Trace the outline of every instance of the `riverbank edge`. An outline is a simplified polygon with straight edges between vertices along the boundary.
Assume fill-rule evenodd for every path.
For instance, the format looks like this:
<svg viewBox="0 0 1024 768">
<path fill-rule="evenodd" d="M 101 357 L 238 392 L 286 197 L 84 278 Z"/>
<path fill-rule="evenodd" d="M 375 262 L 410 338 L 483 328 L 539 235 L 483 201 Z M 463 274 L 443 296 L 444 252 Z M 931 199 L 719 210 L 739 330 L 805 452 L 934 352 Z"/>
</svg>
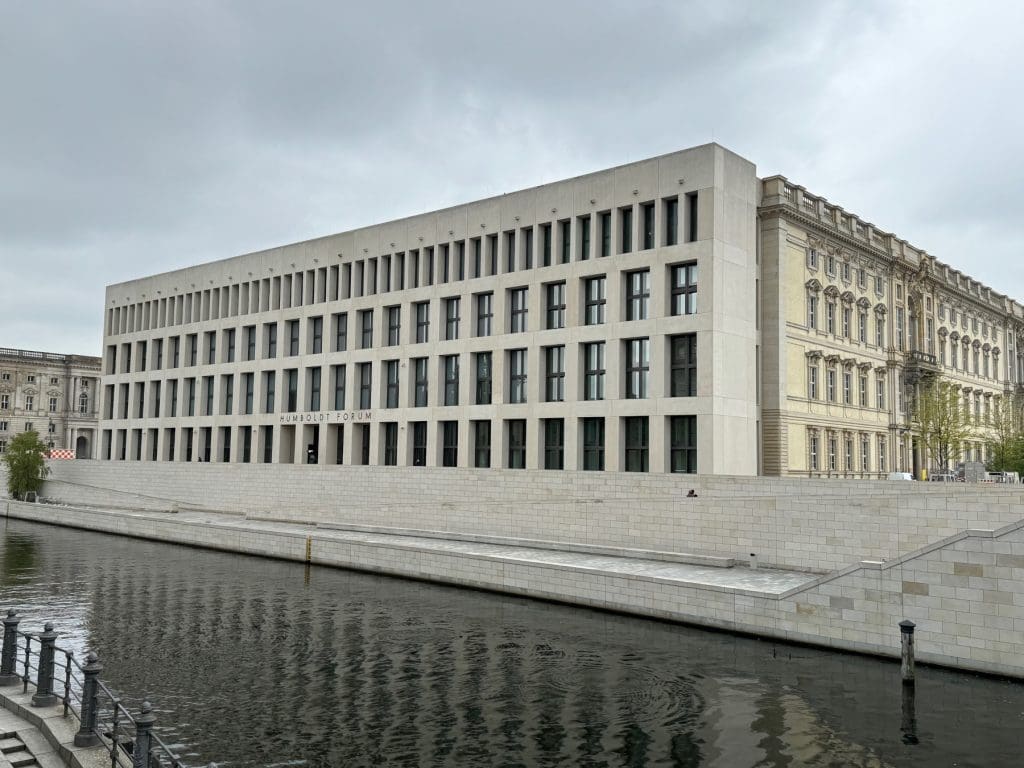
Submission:
<svg viewBox="0 0 1024 768">
<path fill-rule="evenodd" d="M 77 719 L 72 715 L 63 716 L 63 708 L 60 704 L 39 708 L 30 706 L 33 692 L 31 684 L 29 691 L 22 694 L 20 686 L 8 687 L 0 687 L 0 707 L 29 723 L 54 751 L 49 754 L 56 755 L 67 768 L 104 768 L 110 764 L 110 755 L 103 746 L 79 747 L 74 745 L 74 737 L 78 729 Z M 44 761 L 48 755 L 32 752 L 40 767 L 50 764 Z"/>
<path fill-rule="evenodd" d="M 310 526 L 309 534 L 272 529 L 267 522 L 242 520 L 231 514 L 229 523 L 182 519 L 176 513 L 134 512 L 6 501 L 6 516 L 22 520 L 200 548 L 401 577 L 598 609 L 759 638 L 898 660 L 900 651 L 898 621 L 891 621 L 891 632 L 864 629 L 865 640 L 851 637 L 845 627 L 810 623 L 815 598 L 824 599 L 826 607 L 838 598 L 830 596 L 828 580 L 865 567 L 882 575 L 882 564 L 866 562 L 825 577 L 805 589 L 775 593 L 630 576 L 584 568 L 529 563 L 524 561 L 375 543 L 334 540 Z M 927 637 L 918 639 L 918 663 L 1004 677 L 1024 678 L 1024 658 L 1016 664 L 980 661 L 930 649 Z M 812 589 L 822 594 L 802 605 L 793 599 L 796 591 L 806 592 Z M 988 539 L 991 531 L 972 531 Z M 879 616 L 888 601 L 879 600 Z"/>
</svg>

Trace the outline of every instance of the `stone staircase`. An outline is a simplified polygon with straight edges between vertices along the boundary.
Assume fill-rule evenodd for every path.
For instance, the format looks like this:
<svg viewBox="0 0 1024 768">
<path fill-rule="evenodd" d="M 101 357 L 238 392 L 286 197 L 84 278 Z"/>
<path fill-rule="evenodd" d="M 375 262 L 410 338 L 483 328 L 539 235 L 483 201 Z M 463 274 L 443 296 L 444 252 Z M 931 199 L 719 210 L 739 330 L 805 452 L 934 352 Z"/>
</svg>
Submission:
<svg viewBox="0 0 1024 768">
<path fill-rule="evenodd" d="M 29 768 L 40 765 L 34 756 L 16 732 L 0 732 L 0 768 Z"/>
</svg>

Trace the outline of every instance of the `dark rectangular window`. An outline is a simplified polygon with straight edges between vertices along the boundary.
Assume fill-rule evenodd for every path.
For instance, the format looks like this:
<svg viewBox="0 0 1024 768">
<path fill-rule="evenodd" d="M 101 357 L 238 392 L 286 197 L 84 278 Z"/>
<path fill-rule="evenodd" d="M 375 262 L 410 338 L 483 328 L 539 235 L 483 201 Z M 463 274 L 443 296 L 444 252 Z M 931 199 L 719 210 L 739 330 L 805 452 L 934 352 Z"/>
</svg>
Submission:
<svg viewBox="0 0 1024 768">
<path fill-rule="evenodd" d="M 603 212 L 599 214 L 601 245 L 601 249 L 600 256 L 607 257 L 611 255 L 612 233 L 612 220 L 610 212 Z"/>
<path fill-rule="evenodd" d="M 671 312 L 673 316 L 696 314 L 697 282 L 697 263 L 688 263 L 690 264 L 675 265 L 671 267 Z"/>
<path fill-rule="evenodd" d="M 311 349 L 311 354 L 319 354 L 323 352 L 323 319 L 321 315 L 316 317 L 310 318 L 312 342 Z"/>
<path fill-rule="evenodd" d="M 532 269 L 533 265 L 533 227 L 522 229 L 523 255 L 524 269 Z"/>
<path fill-rule="evenodd" d="M 187 341 L 189 362 L 189 366 L 196 366 L 197 362 L 198 348 L 198 334 L 189 334 L 187 337 Z"/>
<path fill-rule="evenodd" d="M 180 352 L 180 336 L 176 336 L 171 339 L 172 353 L 172 368 L 179 368 Z"/>
<path fill-rule="evenodd" d="M 528 289 L 524 287 L 509 290 L 509 333 L 520 333 L 527 331 L 528 301 Z"/>
<path fill-rule="evenodd" d="M 552 229 L 551 224 L 541 224 L 542 254 L 542 266 L 546 267 L 551 265 L 552 255 Z"/>
<path fill-rule="evenodd" d="M 206 362 L 209 364 L 216 364 L 216 331 L 210 331 L 205 334 L 206 338 L 207 356 Z"/>
<path fill-rule="evenodd" d="M 202 380 L 203 390 L 205 401 L 203 415 L 213 415 L 214 411 L 214 376 L 205 376 Z"/>
<path fill-rule="evenodd" d="M 387 308 L 388 324 L 388 346 L 396 346 L 400 344 L 400 328 L 401 306 L 392 306 Z"/>
<path fill-rule="evenodd" d="M 178 379 L 173 379 L 168 381 L 169 393 L 169 400 L 170 404 L 169 409 L 169 417 L 176 417 L 178 408 Z M 247 374 L 252 378 L 253 374 Z M 172 458 L 173 456 L 173 452 L 171 452 Z"/>
<path fill-rule="evenodd" d="M 697 192 L 691 192 L 686 195 L 687 209 L 687 242 L 695 242 L 698 238 L 698 196 Z"/>
<path fill-rule="evenodd" d="M 262 440 L 263 448 L 263 455 L 262 459 L 263 463 L 272 463 L 273 459 L 273 425 L 265 425 L 260 428 L 263 434 Z"/>
<path fill-rule="evenodd" d="M 482 249 L 482 242 L 480 238 L 476 238 L 471 241 L 473 254 L 473 277 L 476 278 L 483 276 Z"/>
<path fill-rule="evenodd" d="M 526 349 L 517 349 L 508 351 L 509 371 L 509 395 L 508 402 L 514 404 L 527 402 L 527 370 Z"/>
<path fill-rule="evenodd" d="M 487 239 L 487 245 L 489 253 L 489 274 L 494 275 L 498 274 L 498 234 L 490 234 Z"/>
<path fill-rule="evenodd" d="M 526 420 L 518 419 L 506 420 L 508 441 L 508 468 L 517 469 L 523 469 L 526 465 Z"/>
<path fill-rule="evenodd" d="M 592 342 L 584 345 L 584 364 L 585 368 L 584 389 L 584 400 L 604 400 L 605 366 L 605 342 Z"/>
<path fill-rule="evenodd" d="M 696 334 L 691 333 L 670 337 L 671 351 L 671 381 L 670 392 L 672 397 L 691 397 L 697 395 L 697 364 L 696 357 L 697 351 Z"/>
<path fill-rule="evenodd" d="M 545 402 L 564 402 L 565 369 L 564 360 L 565 347 L 560 345 L 544 348 L 545 364 Z"/>
<path fill-rule="evenodd" d="M 565 327 L 566 293 L 566 284 L 562 282 L 548 284 L 546 287 L 546 298 L 547 302 L 546 313 L 546 329 L 560 329 Z"/>
<path fill-rule="evenodd" d="M 564 469 L 564 420 L 560 418 L 543 419 L 544 427 L 544 469 Z"/>
<path fill-rule="evenodd" d="M 398 424 L 395 422 L 388 422 L 383 425 L 384 461 L 384 465 L 389 466 L 393 466 L 397 464 L 398 445 Z"/>
<path fill-rule="evenodd" d="M 435 267 L 434 252 L 434 247 L 428 247 L 424 249 L 425 263 L 425 270 L 426 274 L 425 285 L 429 286 L 434 284 Z"/>
<path fill-rule="evenodd" d="M 478 420 L 472 422 L 474 434 L 474 467 L 481 468 L 487 468 L 491 466 L 491 422 L 487 420 Z"/>
<path fill-rule="evenodd" d="M 360 310 L 360 324 L 361 332 L 360 349 L 366 349 L 372 348 L 373 344 L 373 309 Z"/>
<path fill-rule="evenodd" d="M 625 472 L 647 472 L 649 468 L 648 448 L 649 442 L 649 430 L 648 417 L 627 417 L 623 419 L 624 425 L 624 444 Z"/>
<path fill-rule="evenodd" d="M 333 375 L 333 401 L 335 410 L 344 410 L 346 406 L 346 365 L 332 365 Z"/>
<path fill-rule="evenodd" d="M 389 360 L 385 362 L 385 375 L 386 387 L 385 408 L 395 408 L 399 407 L 399 360 Z"/>
<path fill-rule="evenodd" d="M 459 336 L 460 312 L 460 297 L 445 298 L 445 340 L 457 340 Z"/>
<path fill-rule="evenodd" d="M 338 352 L 342 352 L 347 350 L 347 313 L 335 313 L 332 318 L 334 341 L 333 351 Z"/>
<path fill-rule="evenodd" d="M 369 362 L 359 363 L 359 387 L 359 409 L 370 409 L 372 401 L 372 364 Z"/>
<path fill-rule="evenodd" d="M 163 339 L 155 339 L 153 345 L 154 369 L 159 370 L 162 368 L 163 362 Z M 50 384 L 56 384 L 58 380 L 52 379 Z"/>
<path fill-rule="evenodd" d="M 594 325 L 606 323 L 606 277 L 602 275 L 585 279 L 584 287 L 585 303 L 585 315 L 584 319 L 585 325 Z"/>
<path fill-rule="evenodd" d="M 254 397 L 255 377 L 253 372 L 243 373 L 244 407 L 244 415 L 252 415 L 254 406 Z M 172 411 L 173 409 L 173 400 L 172 402 Z"/>
<path fill-rule="evenodd" d="M 444 377 L 444 406 L 455 406 L 459 404 L 459 355 L 447 355 L 442 357 Z"/>
<path fill-rule="evenodd" d="M 672 472 L 689 473 L 697 473 L 697 466 L 696 415 L 670 417 L 670 463 Z"/>
<path fill-rule="evenodd" d="M 288 320 L 289 346 L 288 356 L 295 356 L 299 355 L 300 329 L 299 324 L 299 320 Z"/>
<path fill-rule="evenodd" d="M 605 427 L 604 418 L 598 417 L 582 418 L 583 448 L 583 470 L 605 470 Z"/>
<path fill-rule="evenodd" d="M 481 352 L 475 354 L 475 403 L 478 405 L 489 405 L 492 401 L 492 352 Z"/>
<path fill-rule="evenodd" d="M 647 319 L 648 315 L 650 291 L 650 270 L 639 270 L 626 273 L 626 283 L 627 287 L 626 298 L 626 321 Z"/>
<path fill-rule="evenodd" d="M 565 264 L 570 263 L 571 259 L 571 222 L 568 220 L 559 221 L 560 259 L 560 263 Z"/>
<path fill-rule="evenodd" d="M 297 395 L 298 395 L 298 369 L 289 369 L 284 372 L 286 376 L 287 388 L 287 404 L 286 412 L 296 412 L 298 407 Z"/>
<path fill-rule="evenodd" d="M 223 396 L 224 400 L 223 405 L 223 415 L 231 415 L 233 411 L 234 385 L 234 377 L 232 374 L 222 375 L 222 380 Z M 156 393 L 159 395 L 159 391 Z"/>
<path fill-rule="evenodd" d="M 626 339 L 626 399 L 642 399 L 648 397 L 648 386 L 650 359 L 648 338 Z"/>
<path fill-rule="evenodd" d="M 256 326 L 248 326 L 245 328 L 246 340 L 246 360 L 251 361 L 256 359 Z"/>
<path fill-rule="evenodd" d="M 264 359 L 274 359 L 277 355 L 277 323 L 266 323 L 264 326 Z"/>
<path fill-rule="evenodd" d="M 678 198 L 671 198 L 664 201 L 665 245 L 670 246 L 678 244 Z"/>
<path fill-rule="evenodd" d="M 308 369 L 308 411 L 320 411 L 321 407 L 321 368 L 317 366 Z"/>
<path fill-rule="evenodd" d="M 242 462 L 249 463 L 252 461 L 252 426 L 245 426 L 240 427 L 242 438 Z M 173 431 L 170 431 L 170 435 L 173 439 Z"/>
<path fill-rule="evenodd" d="M 476 337 L 482 337 L 490 336 L 492 332 L 493 308 L 493 293 L 483 293 L 476 296 L 476 310 L 477 314 L 476 325 Z"/>
<path fill-rule="evenodd" d="M 414 407 L 426 407 L 428 404 L 428 360 L 425 358 L 416 358 L 412 359 L 414 379 Z"/>
<path fill-rule="evenodd" d="M 641 205 L 642 219 L 642 247 L 646 250 L 655 248 L 655 202 L 650 202 Z"/>
<path fill-rule="evenodd" d="M 620 208 L 620 253 L 624 254 L 632 251 L 633 221 L 633 211 L 632 207 Z"/>
<path fill-rule="evenodd" d="M 440 425 L 442 449 L 442 467 L 456 467 L 458 460 L 458 421 L 441 421 Z"/>
<path fill-rule="evenodd" d="M 412 422 L 412 462 L 413 466 L 425 466 L 427 453 L 427 422 Z"/>
<path fill-rule="evenodd" d="M 276 377 L 276 371 L 265 371 L 263 375 L 264 413 L 270 414 L 275 412 L 275 399 Z"/>
<path fill-rule="evenodd" d="M 226 347 L 226 362 L 230 363 L 235 361 L 236 337 L 236 333 L 235 329 L 225 329 Z"/>
<path fill-rule="evenodd" d="M 505 233 L 506 251 L 506 273 L 514 272 L 516 268 L 515 259 L 515 230 L 510 230 Z"/>
<path fill-rule="evenodd" d="M 425 301 L 414 304 L 415 318 L 415 343 L 424 343 L 428 341 L 429 335 L 429 302 Z"/>
<path fill-rule="evenodd" d="M 590 256 L 591 242 L 591 216 L 581 216 L 577 219 L 579 238 L 579 261 L 588 260 Z"/>
</svg>

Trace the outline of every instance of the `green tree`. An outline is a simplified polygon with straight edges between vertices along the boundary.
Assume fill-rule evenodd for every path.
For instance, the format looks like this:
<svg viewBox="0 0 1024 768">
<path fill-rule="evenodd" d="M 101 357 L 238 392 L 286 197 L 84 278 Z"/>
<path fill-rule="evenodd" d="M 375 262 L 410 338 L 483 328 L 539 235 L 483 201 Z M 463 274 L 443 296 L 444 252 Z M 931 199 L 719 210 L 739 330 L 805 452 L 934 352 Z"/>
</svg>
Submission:
<svg viewBox="0 0 1024 768">
<path fill-rule="evenodd" d="M 3 458 L 8 470 L 8 492 L 13 498 L 23 499 L 27 493 L 39 491 L 49 471 L 43 458 L 48 447 L 40 440 L 38 433 L 30 430 L 19 434 L 12 439 Z"/>
<path fill-rule="evenodd" d="M 919 392 L 911 407 L 911 424 L 928 450 L 933 468 L 946 469 L 961 458 L 964 442 L 973 439 L 975 434 L 970 415 L 962 405 L 958 393 L 947 382 L 935 378 L 921 383 Z"/>
<path fill-rule="evenodd" d="M 1024 475 L 1024 425 L 1022 425 L 1021 412 L 1022 403 L 1019 398 L 1008 396 L 1002 400 L 1002 404 L 997 404 L 991 423 L 991 437 L 989 441 L 992 458 L 987 467 L 989 471 L 1015 471 Z"/>
</svg>

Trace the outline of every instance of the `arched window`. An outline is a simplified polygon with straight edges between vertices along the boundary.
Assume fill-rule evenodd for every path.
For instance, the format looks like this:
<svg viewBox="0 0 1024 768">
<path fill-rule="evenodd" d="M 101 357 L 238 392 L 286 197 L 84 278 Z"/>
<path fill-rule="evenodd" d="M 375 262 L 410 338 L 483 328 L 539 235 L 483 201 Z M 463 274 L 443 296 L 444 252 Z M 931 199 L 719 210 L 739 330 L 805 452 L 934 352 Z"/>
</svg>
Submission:
<svg viewBox="0 0 1024 768">
<path fill-rule="evenodd" d="M 79 395 L 79 412 L 85 415 L 88 411 L 88 395 L 85 391 Z"/>
</svg>

